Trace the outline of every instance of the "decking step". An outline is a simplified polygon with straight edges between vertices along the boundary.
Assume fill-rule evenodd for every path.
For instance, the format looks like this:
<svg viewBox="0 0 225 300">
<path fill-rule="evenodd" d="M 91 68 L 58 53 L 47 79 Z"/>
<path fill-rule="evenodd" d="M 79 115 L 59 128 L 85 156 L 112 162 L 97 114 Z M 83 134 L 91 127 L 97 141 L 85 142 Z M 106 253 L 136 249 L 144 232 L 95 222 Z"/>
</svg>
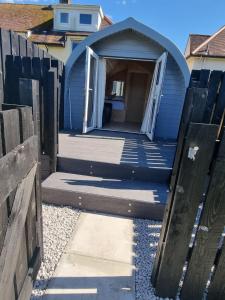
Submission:
<svg viewBox="0 0 225 300">
<path fill-rule="evenodd" d="M 113 179 L 68 173 L 56 172 L 49 177 L 42 183 L 43 191 L 43 201 L 49 203 L 61 205 L 70 205 L 74 207 L 87 210 L 126 216 L 142 218 L 146 218 L 158 220 L 162 219 L 167 197 L 167 185 L 140 181 Z"/>
<path fill-rule="evenodd" d="M 160 167 L 152 167 L 144 165 L 132 163 L 133 162 L 115 163 L 111 163 L 100 161 L 78 159 L 61 155 L 58 155 L 58 172 L 64 172 L 78 174 L 95 176 L 99 177 L 121 179 L 146 181 L 151 182 L 168 184 L 171 176 L 172 168 L 159 166 Z"/>
</svg>

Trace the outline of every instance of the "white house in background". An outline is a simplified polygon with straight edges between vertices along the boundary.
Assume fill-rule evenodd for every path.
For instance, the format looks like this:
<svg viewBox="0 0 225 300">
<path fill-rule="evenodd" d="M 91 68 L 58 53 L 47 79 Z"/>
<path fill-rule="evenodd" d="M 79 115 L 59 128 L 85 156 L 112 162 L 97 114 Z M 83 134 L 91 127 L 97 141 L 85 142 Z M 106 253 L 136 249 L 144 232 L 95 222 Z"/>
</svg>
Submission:
<svg viewBox="0 0 225 300">
<path fill-rule="evenodd" d="M 95 32 L 100 30 L 104 17 L 102 9 L 100 6 L 92 5 L 80 5 L 68 4 L 61 0 L 60 4 L 54 5 L 54 22 L 53 29 L 56 31 L 60 30 L 61 31 L 67 31 L 88 32 Z"/>
<path fill-rule="evenodd" d="M 212 35 L 190 34 L 188 40 L 184 55 L 185 55 L 186 60 L 190 70 L 197 69 L 195 70 L 201 69 L 218 70 L 225 71 L 225 26 L 224 26 Z"/>
<path fill-rule="evenodd" d="M 16 4 L 12 3 L 0 3 L 0 28 L 10 29 L 23 35 L 43 49 L 49 52 L 50 54 L 64 62 L 66 62 L 72 51 L 77 45 L 89 35 L 106 27 L 112 24 L 112 21 L 104 15 L 102 8 L 98 5 L 86 5 L 72 4 L 70 0 L 60 0 L 59 4 L 51 5 Z"/>
</svg>

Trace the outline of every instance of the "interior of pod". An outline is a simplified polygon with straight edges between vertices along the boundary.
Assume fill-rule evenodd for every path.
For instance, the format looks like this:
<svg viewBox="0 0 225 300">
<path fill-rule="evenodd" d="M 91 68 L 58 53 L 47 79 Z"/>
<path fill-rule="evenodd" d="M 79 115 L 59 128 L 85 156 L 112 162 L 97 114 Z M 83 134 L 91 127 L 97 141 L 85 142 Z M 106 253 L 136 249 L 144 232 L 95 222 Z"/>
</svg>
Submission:
<svg viewBox="0 0 225 300">
<path fill-rule="evenodd" d="M 155 31 L 131 18 L 130 18 L 91 35 L 74 50 L 67 62 L 66 67 L 64 114 L 64 128 L 85 134 L 96 129 L 110 130 L 122 132 L 132 132 L 144 134 L 151 140 L 176 140 L 178 131 L 185 93 L 185 88 L 188 82 L 190 74 L 187 65 L 183 56 L 172 42 Z"/>
<path fill-rule="evenodd" d="M 153 75 L 155 67 L 155 62 L 151 61 L 136 60 L 118 59 L 105 58 L 106 62 L 106 72 L 105 89 L 104 106 L 102 118 L 103 129 L 134 132 L 140 132 L 151 87 Z"/>
</svg>

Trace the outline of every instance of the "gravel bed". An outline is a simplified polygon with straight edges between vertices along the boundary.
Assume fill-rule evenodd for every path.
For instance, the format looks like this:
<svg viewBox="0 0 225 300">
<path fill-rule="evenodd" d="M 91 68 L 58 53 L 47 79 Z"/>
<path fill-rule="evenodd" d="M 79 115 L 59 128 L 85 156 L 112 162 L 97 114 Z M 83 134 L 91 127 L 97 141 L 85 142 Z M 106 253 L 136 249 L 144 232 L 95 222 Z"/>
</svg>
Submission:
<svg viewBox="0 0 225 300">
<path fill-rule="evenodd" d="M 55 269 L 64 250 L 73 232 L 76 223 L 78 219 L 80 214 L 79 210 L 74 209 L 70 207 L 49 205 L 43 204 L 42 208 L 43 210 L 43 231 L 44 253 L 44 260 L 39 271 L 34 287 L 31 298 L 31 300 L 40 300 L 41 296 L 44 295 L 48 282 L 48 281 L 54 273 Z"/>
<path fill-rule="evenodd" d="M 154 289 L 151 284 L 150 278 L 155 256 L 156 255 L 157 247 L 159 239 L 161 227 L 161 222 L 152 221 L 150 220 L 134 219 L 135 231 L 135 244 L 134 248 L 135 256 L 136 278 L 135 276 L 136 292 L 136 300 L 155 300 L 164 299 L 154 296 Z M 164 298 L 168 300 L 170 298 Z"/>
</svg>

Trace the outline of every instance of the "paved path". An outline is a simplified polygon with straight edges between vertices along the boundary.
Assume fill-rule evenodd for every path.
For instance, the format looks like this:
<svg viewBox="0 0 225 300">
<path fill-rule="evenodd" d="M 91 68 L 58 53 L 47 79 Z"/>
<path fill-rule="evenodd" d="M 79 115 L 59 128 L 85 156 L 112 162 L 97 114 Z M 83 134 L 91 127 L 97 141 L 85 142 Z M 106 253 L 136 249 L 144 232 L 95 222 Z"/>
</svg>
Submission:
<svg viewBox="0 0 225 300">
<path fill-rule="evenodd" d="M 51 280 L 44 300 L 135 300 L 135 282 L 133 260 L 133 223 L 131 219 L 110 216 L 98 214 L 82 213 L 77 224 L 72 238 L 66 250 L 61 259 L 54 276 Z"/>
</svg>

